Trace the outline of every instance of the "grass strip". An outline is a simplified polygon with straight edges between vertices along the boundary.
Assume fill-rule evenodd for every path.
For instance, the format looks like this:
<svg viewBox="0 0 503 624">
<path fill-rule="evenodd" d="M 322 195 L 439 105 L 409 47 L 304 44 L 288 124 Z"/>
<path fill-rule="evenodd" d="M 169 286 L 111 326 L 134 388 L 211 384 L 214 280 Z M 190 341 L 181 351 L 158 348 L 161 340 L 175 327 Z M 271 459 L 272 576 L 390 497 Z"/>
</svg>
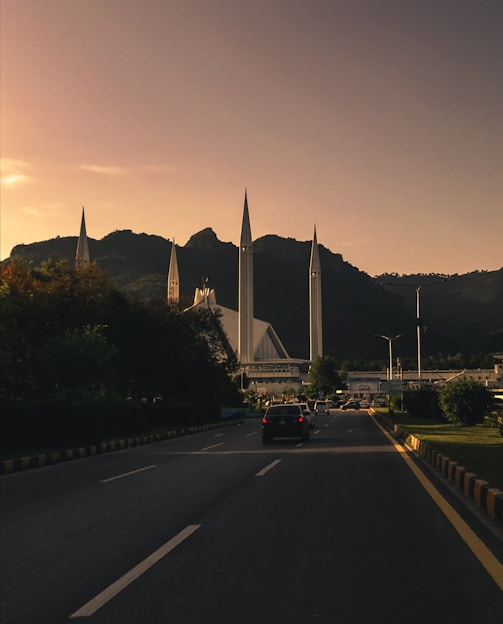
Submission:
<svg viewBox="0 0 503 624">
<path fill-rule="evenodd" d="M 479 477 L 487 481 L 493 486 L 503 491 L 503 437 L 499 436 L 497 428 L 491 422 L 486 422 L 472 426 L 465 426 L 412 417 L 406 413 L 397 411 L 390 415 L 387 410 L 378 408 L 376 411 L 387 417 L 392 422 L 400 426 L 427 444 L 432 448 L 447 456 L 452 460 L 465 467 L 467 471 L 475 473 Z"/>
</svg>

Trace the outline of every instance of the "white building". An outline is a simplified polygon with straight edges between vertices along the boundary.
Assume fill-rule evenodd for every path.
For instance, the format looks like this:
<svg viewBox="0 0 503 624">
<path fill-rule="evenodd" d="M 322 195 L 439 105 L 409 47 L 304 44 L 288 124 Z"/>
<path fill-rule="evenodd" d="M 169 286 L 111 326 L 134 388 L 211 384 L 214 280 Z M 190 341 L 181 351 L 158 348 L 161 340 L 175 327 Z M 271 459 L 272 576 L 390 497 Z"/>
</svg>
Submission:
<svg viewBox="0 0 503 624">
<path fill-rule="evenodd" d="M 238 311 L 217 305 L 215 290 L 204 287 L 196 289 L 193 304 L 189 309 L 203 305 L 215 310 L 219 310 L 222 316 L 221 321 L 231 346 L 237 355 L 242 379 L 247 378 L 249 388 L 260 393 L 280 393 L 286 389 L 301 390 L 308 380 L 308 374 L 301 372 L 307 368 L 308 361 L 290 357 L 276 332 L 270 323 L 255 318 L 253 312 L 253 247 L 249 216 L 247 194 L 245 190 L 244 206 L 239 250 Z M 310 324 L 311 354 L 315 357 L 322 354 L 321 313 L 321 273 L 315 229 L 313 239 L 309 271 L 310 277 Z M 177 266 L 176 252 L 173 244 L 171 254 L 169 275 L 173 275 L 170 265 Z M 168 289 L 171 282 L 168 277 Z"/>
</svg>

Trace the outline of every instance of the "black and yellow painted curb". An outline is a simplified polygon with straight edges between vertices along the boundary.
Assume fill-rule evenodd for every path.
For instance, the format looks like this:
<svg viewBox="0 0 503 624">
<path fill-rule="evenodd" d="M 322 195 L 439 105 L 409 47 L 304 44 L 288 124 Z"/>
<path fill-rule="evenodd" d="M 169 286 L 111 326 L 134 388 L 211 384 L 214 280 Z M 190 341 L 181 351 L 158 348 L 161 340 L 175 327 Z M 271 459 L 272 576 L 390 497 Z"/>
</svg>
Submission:
<svg viewBox="0 0 503 624">
<path fill-rule="evenodd" d="M 433 449 L 429 445 L 401 427 L 393 423 L 383 415 L 372 411 L 372 415 L 387 429 L 391 431 L 396 438 L 406 443 L 450 482 L 467 498 L 473 502 L 477 508 L 484 512 L 488 518 L 499 526 L 503 526 L 503 491 L 493 487 L 486 481 L 479 477 L 445 455 Z"/>
<path fill-rule="evenodd" d="M 181 436 L 207 431 L 241 423 L 242 419 L 238 420 L 229 420 L 197 426 L 180 427 L 175 430 L 142 436 L 134 437 L 108 442 L 104 442 L 97 445 L 78 447 L 12 459 L 0 461 L 0 476 L 26 470 L 55 464 L 63 462 L 97 455 L 166 440 Z"/>
</svg>

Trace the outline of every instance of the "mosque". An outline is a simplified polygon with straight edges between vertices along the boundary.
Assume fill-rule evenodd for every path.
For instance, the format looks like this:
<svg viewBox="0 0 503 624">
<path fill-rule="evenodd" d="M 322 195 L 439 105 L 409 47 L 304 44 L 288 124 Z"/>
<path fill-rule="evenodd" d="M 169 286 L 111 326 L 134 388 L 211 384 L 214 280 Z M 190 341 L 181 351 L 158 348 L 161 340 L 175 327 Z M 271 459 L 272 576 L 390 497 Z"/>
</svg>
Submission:
<svg viewBox="0 0 503 624">
<path fill-rule="evenodd" d="M 280 393 L 287 389 L 292 389 L 297 392 L 308 382 L 308 364 L 323 354 L 322 341 L 322 315 L 321 272 L 319 254 L 315 226 L 311 249 L 309 272 L 310 360 L 291 358 L 271 324 L 254 317 L 253 298 L 253 247 L 248 206 L 247 192 L 245 192 L 239 251 L 238 291 L 238 311 L 218 305 L 214 289 L 206 287 L 196 288 L 193 303 L 187 310 L 203 306 L 220 312 L 222 325 L 230 343 L 237 355 L 242 380 L 246 379 L 248 388 L 260 394 Z M 167 281 L 167 302 L 171 305 L 178 305 L 180 300 L 180 284 L 175 242 L 173 238 Z M 89 262 L 89 254 L 83 209 L 80 235 L 77 246 L 76 263 Z"/>
</svg>

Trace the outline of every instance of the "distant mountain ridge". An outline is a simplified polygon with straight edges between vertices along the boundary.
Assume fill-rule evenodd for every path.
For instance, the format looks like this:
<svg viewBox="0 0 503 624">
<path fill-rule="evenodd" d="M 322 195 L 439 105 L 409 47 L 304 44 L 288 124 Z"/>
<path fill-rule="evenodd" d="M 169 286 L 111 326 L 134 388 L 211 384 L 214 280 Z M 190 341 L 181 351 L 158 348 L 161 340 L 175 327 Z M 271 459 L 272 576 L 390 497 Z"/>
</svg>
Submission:
<svg viewBox="0 0 503 624">
<path fill-rule="evenodd" d="M 373 278 L 345 261 L 342 256 L 319 245 L 322 277 L 324 353 L 339 360 L 361 358 L 385 359 L 388 346 L 375 334 L 393 335 L 404 334 L 394 345 L 394 354 L 402 357 L 416 354 L 416 287 L 420 286 L 421 317 L 427 332 L 423 341 L 423 354 L 450 353 L 491 353 L 503 351 L 503 271 L 479 272 L 447 277 L 442 275 L 384 275 Z M 254 315 L 273 324 L 291 357 L 309 358 L 309 261 L 312 241 L 300 242 L 294 239 L 268 235 L 254 241 Z M 110 233 L 100 240 L 89 239 L 90 257 L 113 277 L 120 289 L 146 299 L 165 298 L 171 242 L 159 236 L 133 233 L 130 229 Z M 212 228 L 206 228 L 192 236 L 184 246 L 177 246 L 181 297 L 184 304 L 192 303 L 194 290 L 207 278 L 209 286 L 215 289 L 218 304 L 237 310 L 238 290 L 238 248 L 232 243 L 219 241 Z M 78 237 L 65 237 L 14 247 L 10 256 L 21 256 L 37 264 L 45 260 L 74 259 Z"/>
</svg>

